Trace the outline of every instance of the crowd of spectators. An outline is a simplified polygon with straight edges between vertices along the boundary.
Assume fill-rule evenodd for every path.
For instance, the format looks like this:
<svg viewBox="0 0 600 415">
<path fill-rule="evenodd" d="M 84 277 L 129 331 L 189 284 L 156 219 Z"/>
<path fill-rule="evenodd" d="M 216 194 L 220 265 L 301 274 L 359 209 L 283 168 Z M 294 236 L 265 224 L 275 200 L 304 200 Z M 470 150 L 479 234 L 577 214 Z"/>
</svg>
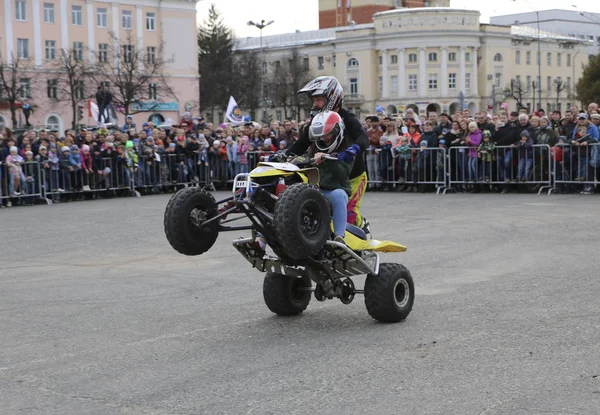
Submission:
<svg viewBox="0 0 600 415">
<path fill-rule="evenodd" d="M 171 191 L 188 184 L 199 183 L 216 187 L 224 186 L 239 173 L 247 172 L 271 154 L 286 149 L 299 137 L 305 124 L 290 120 L 261 125 L 248 119 L 244 124 L 236 127 L 226 124 L 214 125 L 201 117 L 193 118 L 189 112 L 178 123 L 170 126 L 156 126 L 149 122 L 137 127 L 128 116 L 125 124 L 118 129 L 102 125 L 98 128 L 71 130 L 63 132 L 29 129 L 17 135 L 8 128 L 0 128 L 0 206 L 10 206 L 16 201 L 20 204 L 34 204 L 42 195 L 57 202 L 88 198 L 109 197 L 138 190 L 151 193 Z M 572 106 L 563 116 L 558 110 L 546 115 L 542 109 L 531 115 L 525 108 L 515 113 L 503 108 L 496 114 L 481 112 L 473 116 L 466 110 L 451 115 L 431 112 L 426 116 L 417 114 L 410 108 L 401 116 L 387 116 L 379 106 L 377 115 L 366 117 L 363 124 L 369 140 L 366 157 L 370 190 L 426 191 L 432 188 L 432 183 L 445 183 L 450 178 L 457 183 L 457 190 L 474 191 L 482 184 L 491 183 L 497 191 L 508 192 L 513 184 L 530 181 L 532 170 L 544 157 L 535 145 L 546 145 L 551 148 L 551 156 L 561 167 L 561 178 L 567 176 L 582 184 L 564 190 L 594 193 L 597 169 L 600 165 L 600 152 L 595 144 L 599 141 L 600 114 L 597 104 L 590 104 L 586 112 Z M 548 169 L 540 174 L 550 174 Z"/>
</svg>

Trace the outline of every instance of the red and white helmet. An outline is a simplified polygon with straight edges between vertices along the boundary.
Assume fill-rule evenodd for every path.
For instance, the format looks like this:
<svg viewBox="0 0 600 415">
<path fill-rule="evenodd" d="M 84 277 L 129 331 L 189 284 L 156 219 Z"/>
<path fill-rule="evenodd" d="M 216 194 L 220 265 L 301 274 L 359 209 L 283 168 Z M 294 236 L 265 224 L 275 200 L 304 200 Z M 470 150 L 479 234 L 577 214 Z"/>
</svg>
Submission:
<svg viewBox="0 0 600 415">
<path fill-rule="evenodd" d="M 316 147 L 321 151 L 331 154 L 338 148 L 342 141 L 345 127 L 342 118 L 337 112 L 331 111 L 325 111 L 317 114 L 313 119 L 309 129 L 309 137 L 311 141 L 315 143 Z M 325 140 L 327 137 L 327 143 Z"/>
</svg>

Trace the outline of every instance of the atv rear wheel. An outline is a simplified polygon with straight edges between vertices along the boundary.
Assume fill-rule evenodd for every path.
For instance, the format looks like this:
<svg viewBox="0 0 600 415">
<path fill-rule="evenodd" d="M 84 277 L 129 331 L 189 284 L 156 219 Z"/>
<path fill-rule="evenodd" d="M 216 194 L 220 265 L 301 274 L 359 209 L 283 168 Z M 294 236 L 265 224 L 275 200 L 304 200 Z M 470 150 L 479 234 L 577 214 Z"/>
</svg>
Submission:
<svg viewBox="0 0 600 415">
<path fill-rule="evenodd" d="M 164 217 L 164 226 L 166 237 L 173 248 L 179 253 L 190 256 L 199 255 L 209 250 L 215 242 L 218 236 L 218 222 L 214 221 L 205 226 L 201 226 L 203 222 L 217 215 L 217 204 L 213 196 L 197 187 L 189 187 L 181 190 L 172 197 L 167 206 Z"/>
<path fill-rule="evenodd" d="M 414 283 L 411 275 L 407 268 L 399 264 L 389 263 L 380 264 L 379 275 L 369 274 L 366 279 L 364 292 L 366 308 L 371 317 L 381 322 L 398 322 L 406 319 L 412 309 L 414 301 Z"/>
<path fill-rule="evenodd" d="M 287 188 L 280 196 L 275 206 L 274 223 L 275 230 L 283 251 L 289 258 L 299 260 L 305 259 L 317 253 L 323 248 L 331 233 L 330 227 L 331 217 L 329 204 L 322 193 L 315 187 L 305 184 L 297 184 Z"/>
<path fill-rule="evenodd" d="M 301 314 L 307 307 L 311 298 L 311 291 L 300 290 L 303 288 L 310 288 L 312 285 L 310 278 L 306 276 L 299 277 L 289 276 L 277 273 L 268 272 L 265 276 L 263 284 L 263 292 L 264 300 L 267 306 L 272 312 L 281 316 L 291 316 Z"/>
</svg>

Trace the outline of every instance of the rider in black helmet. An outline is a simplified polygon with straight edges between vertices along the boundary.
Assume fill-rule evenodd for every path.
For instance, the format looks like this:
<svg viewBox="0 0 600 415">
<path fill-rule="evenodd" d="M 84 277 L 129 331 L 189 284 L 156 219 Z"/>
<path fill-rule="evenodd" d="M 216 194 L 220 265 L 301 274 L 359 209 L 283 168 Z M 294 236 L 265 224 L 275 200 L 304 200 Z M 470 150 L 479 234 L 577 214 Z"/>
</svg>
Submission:
<svg viewBox="0 0 600 415">
<path fill-rule="evenodd" d="M 369 237 L 370 235 L 369 223 L 361 215 L 359 210 L 363 196 L 367 186 L 367 177 L 363 153 L 368 146 L 368 138 L 362 127 L 361 123 L 354 114 L 342 108 L 344 94 L 341 86 L 334 76 L 322 76 L 312 80 L 297 93 L 307 93 L 312 101 L 311 117 L 322 111 L 328 110 L 337 112 L 341 117 L 346 128 L 344 139 L 348 145 L 345 151 L 339 154 L 338 159 L 346 161 L 354 159 L 354 163 L 350 176 L 352 193 L 347 204 L 348 222 L 362 228 Z M 304 154 L 311 144 L 306 127 L 298 140 L 286 151 L 287 155 L 296 154 L 294 155 Z"/>
</svg>

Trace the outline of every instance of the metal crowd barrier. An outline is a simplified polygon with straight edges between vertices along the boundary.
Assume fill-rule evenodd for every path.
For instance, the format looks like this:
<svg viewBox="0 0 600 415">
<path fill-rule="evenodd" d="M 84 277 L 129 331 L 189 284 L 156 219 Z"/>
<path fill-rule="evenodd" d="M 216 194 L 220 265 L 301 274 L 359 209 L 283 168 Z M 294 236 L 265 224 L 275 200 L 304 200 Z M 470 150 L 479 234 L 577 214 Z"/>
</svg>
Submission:
<svg viewBox="0 0 600 415">
<path fill-rule="evenodd" d="M 443 192 L 453 189 L 471 186 L 477 183 L 489 185 L 503 185 L 521 183 L 526 185 L 540 194 L 544 189 L 552 188 L 551 149 L 549 145 L 537 144 L 528 147 L 515 145 L 511 146 L 497 146 L 491 151 L 483 153 L 476 147 L 460 146 L 450 147 L 449 152 L 448 186 Z"/>
<path fill-rule="evenodd" d="M 4 162 L 0 167 L 0 205 L 6 201 L 10 202 L 14 199 L 21 203 L 29 204 L 41 199 L 47 203 L 51 203 L 45 198 L 45 184 L 42 166 L 36 161 L 26 161 L 15 171 Z"/>
<path fill-rule="evenodd" d="M 365 157 L 369 187 L 374 188 L 380 188 L 389 185 L 396 187 L 400 185 L 411 186 L 429 186 L 435 186 L 438 193 L 447 188 L 448 184 L 447 178 L 448 154 L 444 148 L 411 148 L 401 152 L 398 146 L 390 148 L 386 148 L 379 151 L 366 154 Z"/>
<path fill-rule="evenodd" d="M 554 147 L 552 157 L 554 180 L 554 186 L 548 190 L 548 194 L 564 189 L 567 190 L 577 188 L 593 190 L 594 186 L 598 184 L 599 180 L 600 166 L 600 143 L 589 142 L 585 142 L 574 144 L 568 142 L 558 144 Z"/>
</svg>

